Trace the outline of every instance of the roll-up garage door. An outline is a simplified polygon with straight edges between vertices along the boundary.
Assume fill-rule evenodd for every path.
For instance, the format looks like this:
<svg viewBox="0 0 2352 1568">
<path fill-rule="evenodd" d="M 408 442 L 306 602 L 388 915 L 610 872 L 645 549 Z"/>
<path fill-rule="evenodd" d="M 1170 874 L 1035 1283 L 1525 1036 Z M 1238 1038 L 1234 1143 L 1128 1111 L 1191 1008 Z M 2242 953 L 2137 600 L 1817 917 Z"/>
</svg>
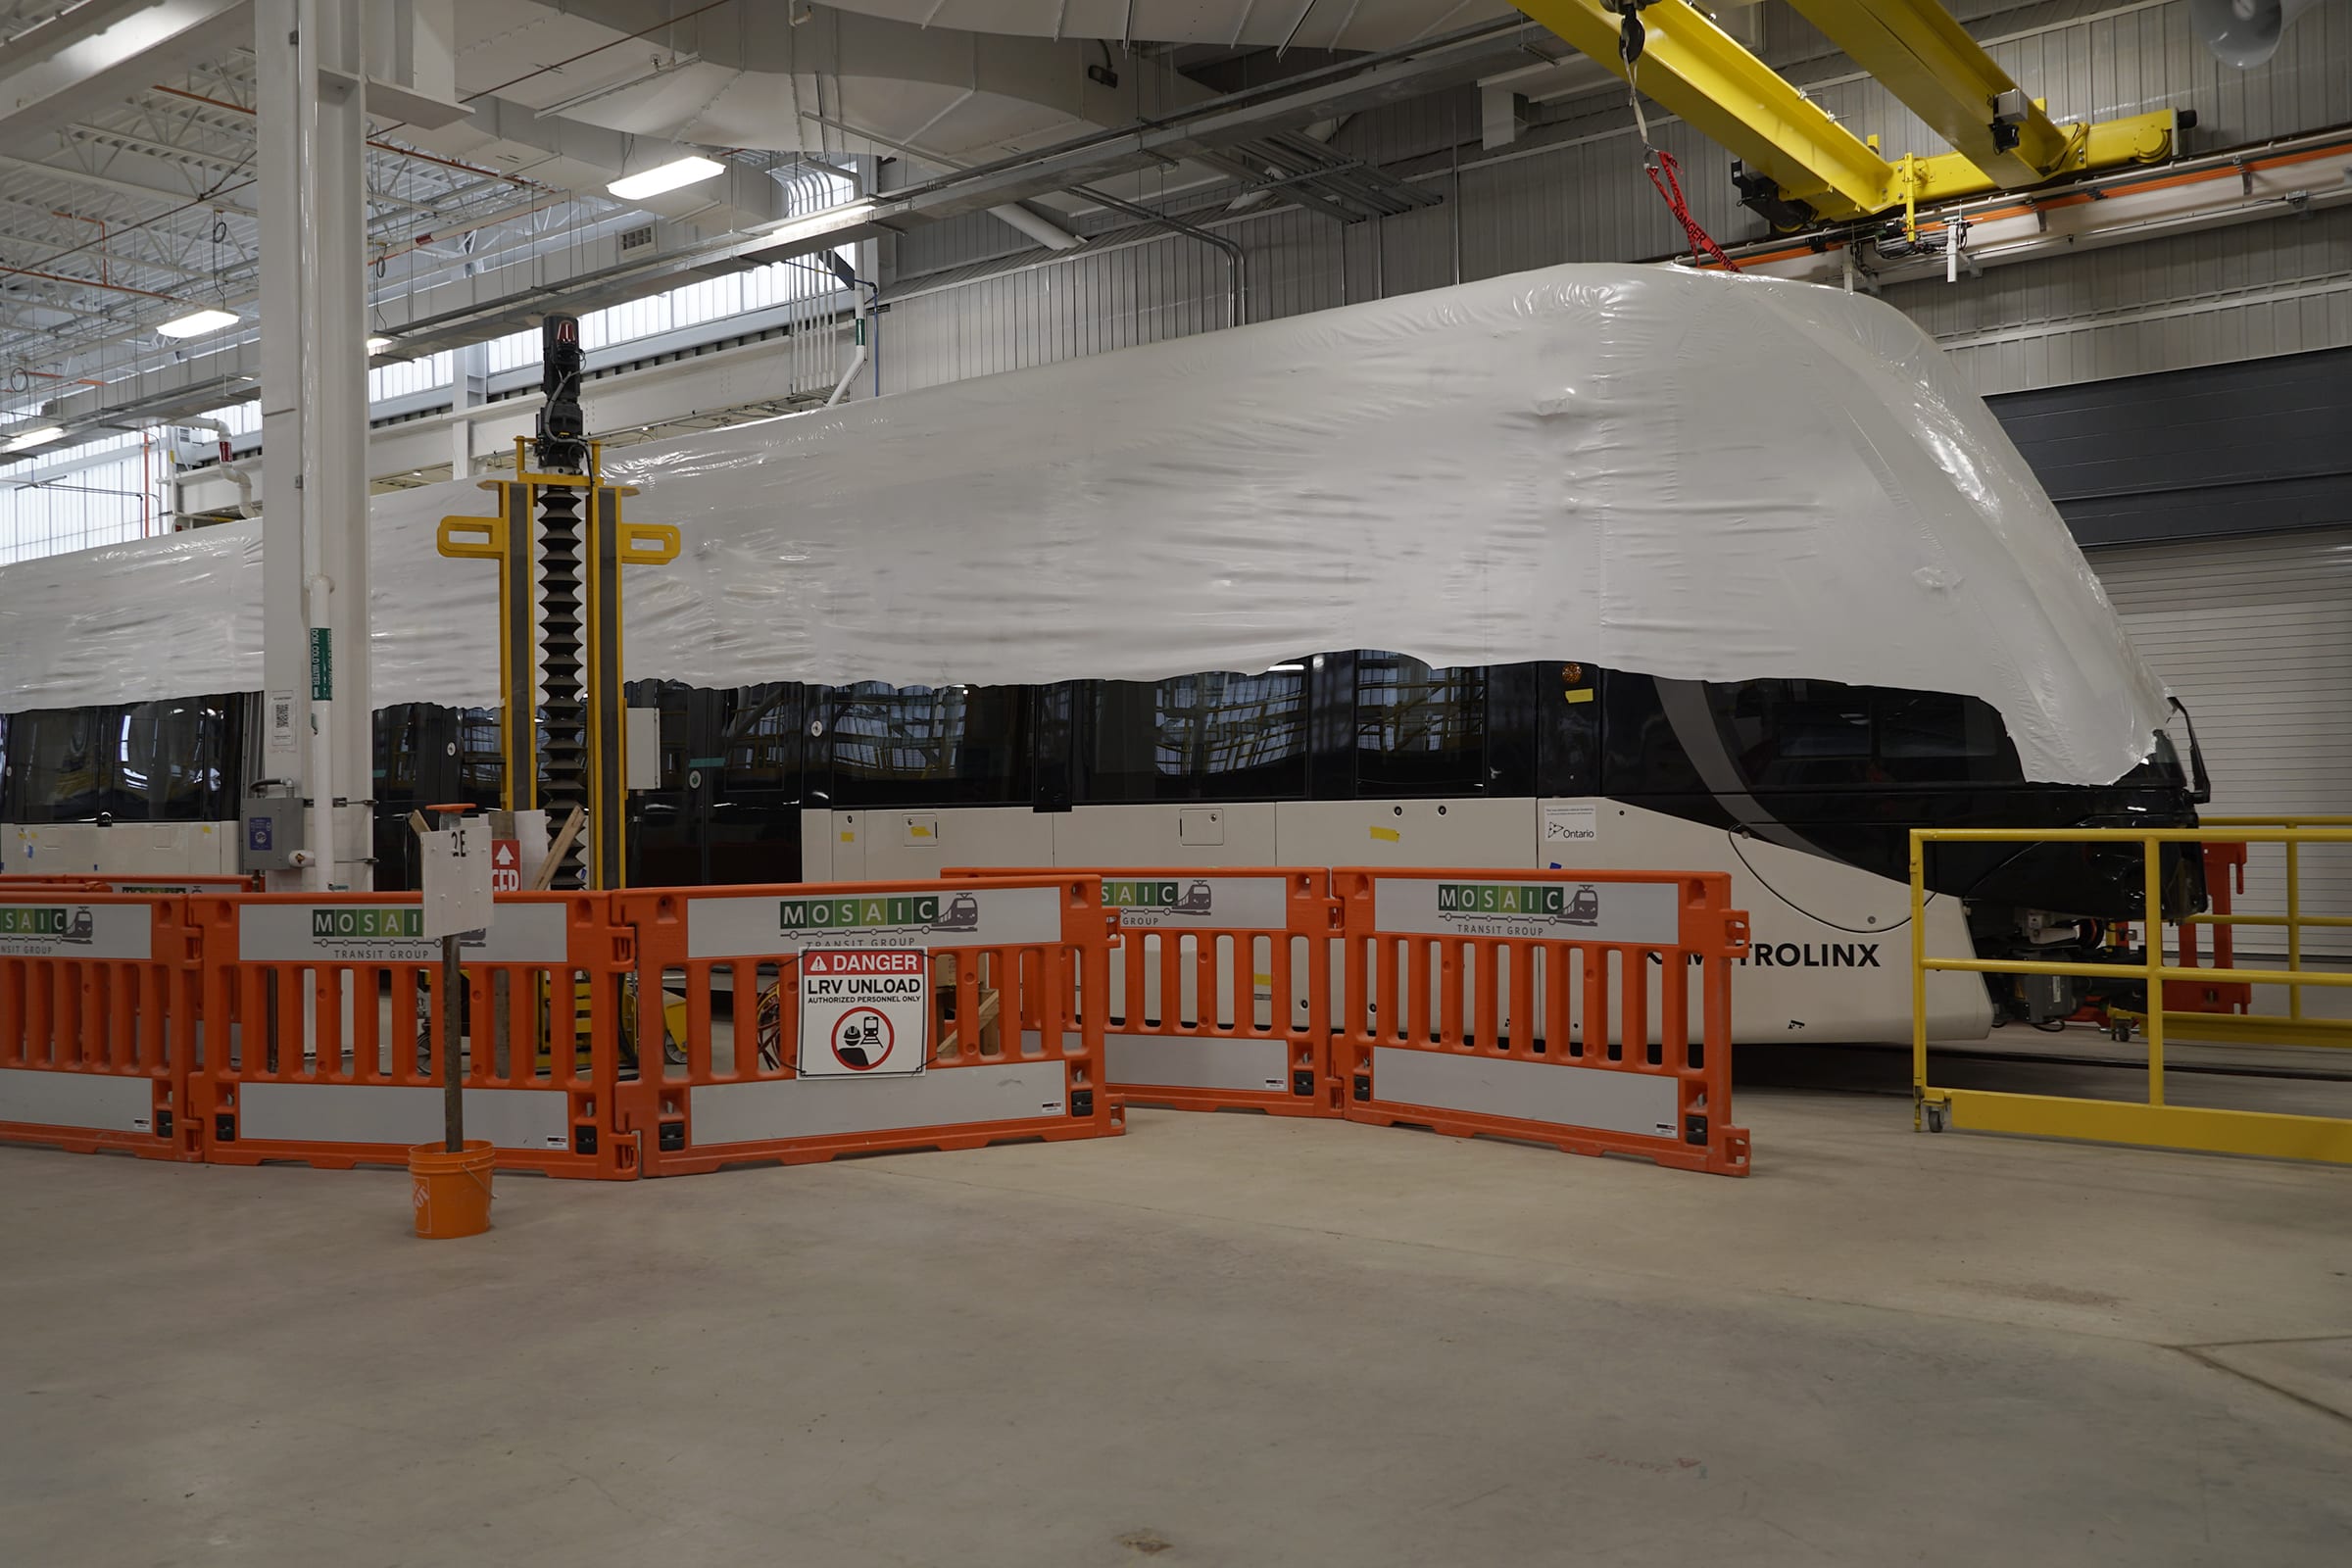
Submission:
<svg viewBox="0 0 2352 1568">
<path fill-rule="evenodd" d="M 2210 810 L 2219 813 L 2352 813 L 2352 528 L 2323 528 L 2288 533 L 2093 550 L 2089 558 L 2144 657 L 2194 715 L 2216 788 Z M 2352 847 L 2304 851 L 2301 900 L 2306 913 L 2352 915 Z M 2283 906 L 2283 874 L 2278 851 L 2257 849 L 2248 871 L 2246 909 L 2276 909 Z M 2311 933 L 2306 952 L 2352 956 L 2352 930 Z M 2241 952 L 2280 952 L 2282 936 L 2247 930 L 2241 938 Z M 2186 739 L 2176 719 L 2175 739 L 2185 757 Z"/>
</svg>

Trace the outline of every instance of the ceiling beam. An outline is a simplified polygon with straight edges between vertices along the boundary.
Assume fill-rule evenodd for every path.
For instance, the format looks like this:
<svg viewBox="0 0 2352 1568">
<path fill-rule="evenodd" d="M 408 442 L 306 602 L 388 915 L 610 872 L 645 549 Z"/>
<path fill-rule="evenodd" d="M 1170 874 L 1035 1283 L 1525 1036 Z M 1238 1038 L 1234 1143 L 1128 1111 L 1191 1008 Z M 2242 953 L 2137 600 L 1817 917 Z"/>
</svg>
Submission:
<svg viewBox="0 0 2352 1568">
<path fill-rule="evenodd" d="M 524 326 L 546 312 L 590 310 L 786 258 L 1056 191 L 1139 168 L 1157 168 L 1343 115 L 1415 97 L 1491 74 L 1549 40 L 1542 27 L 1515 16 L 1302 74 L 1280 83 L 1205 100 L 1141 125 L 1099 132 L 873 199 L 829 220 L 824 214 L 747 236 L 739 232 L 622 261 L 614 234 L 536 252 L 527 268 L 493 265 L 444 275 L 412 293 L 379 301 L 374 317 L 411 354 L 457 347 Z M 250 384 L 249 343 L 144 368 L 104 388 L 75 391 L 54 401 L 48 415 L 70 423 L 115 416 L 161 417 L 201 398 L 228 402 Z M 477 141 L 552 139 L 585 183 L 589 160 L 612 157 L 600 138 L 620 134 L 534 117 L 526 134 L 522 109 L 507 106 L 417 140 L 427 145 L 470 127 Z M 638 167 L 647 144 L 638 141 L 630 167 Z M 744 174 L 773 184 L 763 172 L 746 170 Z"/>
<path fill-rule="evenodd" d="M 198 200 L 198 192 L 186 188 L 175 189 L 123 178 L 117 174 L 95 172 L 78 167 L 42 162 L 0 151 L 0 166 L 54 177 L 141 199 L 168 201 L 175 206 Z M 208 205 L 219 205 L 253 217 L 254 209 L 223 193 L 208 199 Z"/>
<path fill-rule="evenodd" d="M 92 104 L 132 98 L 161 75 L 183 70 L 206 57 L 220 55 L 251 36 L 250 0 L 87 0 L 13 39 L 0 63 L 0 149 L 37 147 L 43 139 L 88 111 Z"/>
</svg>

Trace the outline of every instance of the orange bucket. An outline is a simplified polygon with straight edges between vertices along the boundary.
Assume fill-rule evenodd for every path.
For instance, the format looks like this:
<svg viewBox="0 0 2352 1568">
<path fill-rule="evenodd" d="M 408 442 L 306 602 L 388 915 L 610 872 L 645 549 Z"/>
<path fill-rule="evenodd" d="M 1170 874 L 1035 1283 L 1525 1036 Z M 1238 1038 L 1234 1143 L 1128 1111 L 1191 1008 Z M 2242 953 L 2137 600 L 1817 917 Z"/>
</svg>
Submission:
<svg viewBox="0 0 2352 1568">
<path fill-rule="evenodd" d="M 440 1142 L 411 1147 L 409 1157 L 416 1236 L 436 1239 L 477 1235 L 489 1229 L 495 1149 L 488 1141 L 466 1140 L 462 1152 L 451 1154 Z"/>
</svg>

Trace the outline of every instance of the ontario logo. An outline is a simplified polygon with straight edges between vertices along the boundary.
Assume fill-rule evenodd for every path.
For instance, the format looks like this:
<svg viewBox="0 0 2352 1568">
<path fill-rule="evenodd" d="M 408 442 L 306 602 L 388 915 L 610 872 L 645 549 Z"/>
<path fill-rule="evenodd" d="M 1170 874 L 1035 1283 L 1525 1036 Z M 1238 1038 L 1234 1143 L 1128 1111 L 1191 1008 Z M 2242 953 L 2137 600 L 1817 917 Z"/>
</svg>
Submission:
<svg viewBox="0 0 2352 1568">
<path fill-rule="evenodd" d="M 70 909 L 63 906 L 0 906 L 0 937 L 38 938 L 53 941 L 87 944 L 94 940 L 94 916 L 89 906 L 75 906 Z"/>
<path fill-rule="evenodd" d="M 1570 888 L 1567 884 L 1439 883 L 1436 891 L 1439 914 L 1478 920 L 1505 919 L 1538 920 L 1588 926 L 1596 924 L 1601 910 L 1598 890 L 1590 884 Z"/>
<path fill-rule="evenodd" d="M 1103 904 L 1107 907 L 1198 915 L 1210 913 L 1212 904 L 1212 889 L 1206 880 L 1195 879 L 1182 886 L 1175 880 L 1107 880 L 1102 884 Z"/>
<path fill-rule="evenodd" d="M 311 911 L 311 934 L 315 943 L 423 941 L 423 911 L 417 907 L 382 907 L 349 906 L 316 908 Z"/>
<path fill-rule="evenodd" d="M 849 931 L 913 927 L 969 930 L 977 927 L 979 911 L 977 898 L 963 893 L 950 900 L 944 912 L 940 896 L 927 894 L 779 900 L 779 929 L 788 936 L 815 931 Z"/>
</svg>

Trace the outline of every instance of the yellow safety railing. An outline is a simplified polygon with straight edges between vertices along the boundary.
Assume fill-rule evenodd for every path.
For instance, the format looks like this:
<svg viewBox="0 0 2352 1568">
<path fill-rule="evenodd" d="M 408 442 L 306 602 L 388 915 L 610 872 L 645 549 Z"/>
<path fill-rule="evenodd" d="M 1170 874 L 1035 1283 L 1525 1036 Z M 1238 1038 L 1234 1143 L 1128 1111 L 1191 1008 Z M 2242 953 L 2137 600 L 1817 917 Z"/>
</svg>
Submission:
<svg viewBox="0 0 2352 1568">
<path fill-rule="evenodd" d="M 2288 969 L 2215 968 L 2165 963 L 2162 936 L 2162 845 L 2221 842 L 2288 845 L 2289 867 L 2297 867 L 2296 849 L 2318 845 L 2352 845 L 2352 818 L 2299 819 L 2293 824 L 2222 816 L 2201 827 L 2163 829 L 1913 829 L 1910 848 L 1915 1127 L 1989 1132 L 2352 1163 L 2352 1119 L 2170 1105 L 2165 1097 L 2165 1048 L 2183 1016 L 2162 1005 L 2166 981 L 2211 982 L 2219 976 L 2249 985 L 2283 985 L 2297 998 L 2305 987 L 2352 988 L 2352 972 L 2314 972 L 2301 968 L 2301 927 L 2343 923 L 2299 912 L 2299 878 L 2290 888 L 2286 917 L 2226 917 L 2233 923 L 2286 925 L 2291 937 Z M 1936 971 L 2031 974 L 2113 980 L 2141 975 L 2147 987 L 2145 1100 L 2134 1102 L 1944 1088 L 1929 1083 L 1927 975 Z M 1926 950 L 1925 862 L 1928 843 L 2138 845 L 2143 858 L 2146 921 L 2143 963 L 2136 965 L 1930 956 Z M 2247 1040 L 2245 1015 L 2228 1015 L 2227 1039 Z"/>
</svg>

